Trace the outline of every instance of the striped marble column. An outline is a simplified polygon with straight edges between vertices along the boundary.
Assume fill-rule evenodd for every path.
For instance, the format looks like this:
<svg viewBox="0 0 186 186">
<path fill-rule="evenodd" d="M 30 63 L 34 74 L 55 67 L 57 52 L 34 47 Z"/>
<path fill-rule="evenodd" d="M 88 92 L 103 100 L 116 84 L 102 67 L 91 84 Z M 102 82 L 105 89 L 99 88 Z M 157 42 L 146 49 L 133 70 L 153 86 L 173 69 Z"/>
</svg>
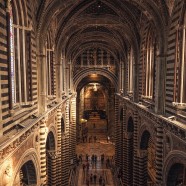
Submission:
<svg viewBox="0 0 186 186">
<path fill-rule="evenodd" d="M 58 167 L 57 176 L 57 183 L 62 183 L 62 168 L 61 161 L 62 163 L 61 155 L 62 151 L 61 153 L 61 145 L 62 141 L 61 136 L 62 135 L 61 128 L 61 116 L 62 118 L 61 108 L 60 108 L 58 109 L 57 110 L 57 149 L 58 153 L 57 162 Z"/>
<path fill-rule="evenodd" d="M 125 170 L 124 165 L 125 167 L 125 163 L 126 157 L 125 159 L 126 153 L 126 147 L 125 134 L 127 129 L 126 122 L 126 106 L 124 102 L 123 107 L 123 129 L 122 134 L 123 132 L 122 137 L 123 135 L 122 142 L 122 173 L 123 171 L 122 180 L 124 181 L 125 174 Z"/>
<path fill-rule="evenodd" d="M 123 165 L 123 126 L 124 128 L 123 123 L 123 114 L 122 117 L 119 121 L 118 123 L 119 125 L 118 124 L 119 132 L 119 148 L 120 152 L 119 159 L 119 166 L 122 171 L 123 167 L 122 169 Z M 121 114 L 119 110 L 119 116 Z"/>
<path fill-rule="evenodd" d="M 69 147 L 70 141 L 69 120 L 69 100 L 66 101 L 65 116 L 65 131 L 63 135 L 62 136 L 62 141 L 61 146 L 62 152 L 61 157 L 62 163 L 61 161 L 62 169 L 62 182 L 61 186 L 67 186 L 68 184 L 69 173 L 70 161 L 70 151 Z"/>
<path fill-rule="evenodd" d="M 138 169 L 139 171 L 139 165 L 138 150 L 138 113 L 136 110 L 134 113 L 134 127 L 133 142 L 134 153 L 133 160 L 133 185 L 138 185 L 139 181 L 139 174 Z"/>
<path fill-rule="evenodd" d="M 162 173 L 163 175 L 163 127 L 159 126 L 157 127 L 156 142 L 156 185 L 162 185 L 163 177 Z"/>
<path fill-rule="evenodd" d="M 58 170 L 57 163 L 57 152 L 55 151 L 47 151 L 47 166 L 48 168 L 47 173 L 48 177 L 47 184 L 49 186 L 55 186 L 59 185 L 59 182 L 57 182 L 57 168 Z"/>
<path fill-rule="evenodd" d="M 140 186 L 147 186 L 147 176 L 148 178 L 147 171 L 148 173 L 147 168 L 147 163 L 148 159 L 147 150 L 139 150 L 138 153 L 138 160 L 139 164 L 138 169 L 138 181 L 137 185 Z"/>
<path fill-rule="evenodd" d="M 46 183 L 46 122 L 43 118 L 40 122 L 40 168 L 41 174 L 40 172 L 41 178 L 40 176 L 41 180 L 40 178 L 42 184 L 45 185 Z"/>
<path fill-rule="evenodd" d="M 124 134 L 123 141 L 123 185 L 126 186 L 132 185 L 133 179 L 133 133 L 129 132 L 125 132 Z"/>
<path fill-rule="evenodd" d="M 71 129 L 71 142 L 70 140 L 71 144 L 71 159 L 73 159 L 73 162 L 76 163 L 76 96 L 74 96 L 73 98 L 72 96 L 71 103 L 71 127 L 70 125 Z"/>
<path fill-rule="evenodd" d="M 119 134 L 120 132 L 119 129 L 120 131 L 119 124 L 119 101 L 116 95 L 115 97 L 115 163 L 116 167 L 119 167 L 120 165 L 120 158 L 121 152 L 120 154 L 121 150 L 119 146 L 120 136 Z"/>
</svg>

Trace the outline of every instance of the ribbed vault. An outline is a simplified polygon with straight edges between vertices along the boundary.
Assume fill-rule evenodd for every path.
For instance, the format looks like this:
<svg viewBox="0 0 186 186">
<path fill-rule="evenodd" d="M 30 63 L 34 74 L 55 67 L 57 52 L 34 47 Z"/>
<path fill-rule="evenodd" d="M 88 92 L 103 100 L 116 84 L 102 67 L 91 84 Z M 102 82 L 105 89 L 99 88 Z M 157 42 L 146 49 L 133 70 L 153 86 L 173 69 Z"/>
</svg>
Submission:
<svg viewBox="0 0 186 186">
<path fill-rule="evenodd" d="M 38 34 L 37 38 L 40 54 L 44 54 L 44 48 L 46 40 L 46 36 L 52 27 L 53 33 L 53 45 L 55 50 L 57 62 L 66 64 L 66 69 L 70 63 L 71 65 L 71 69 L 75 69 L 76 62 L 78 57 L 83 55 L 88 49 L 101 48 L 109 54 L 113 56 L 114 59 L 115 69 L 127 68 L 128 54 L 132 48 L 135 66 L 134 73 L 137 73 L 139 60 L 140 58 L 141 42 L 143 38 L 143 30 L 145 24 L 151 25 L 156 30 L 157 54 L 163 57 L 166 49 L 165 34 L 168 16 L 168 8 L 166 3 L 162 0 L 157 1 L 151 0 L 138 1 L 134 0 L 129 1 L 127 0 L 117 0 L 113 1 L 109 0 L 81 0 L 77 1 L 71 0 L 62 1 L 56 0 L 51 1 L 41 1 L 38 6 L 38 26 L 37 24 Z M 109 78 L 116 87 L 118 80 L 122 77 L 118 74 L 119 70 L 112 71 L 112 72 L 106 69 L 102 58 L 102 66 L 97 66 L 97 60 L 93 57 L 95 61 L 94 67 L 90 65 L 90 69 L 82 67 L 83 59 L 80 66 L 82 68 L 78 76 L 75 70 L 72 71 L 73 81 L 75 83 L 74 90 L 76 89 L 80 79 L 94 72 L 96 67 L 96 71 L 103 73 L 105 77 Z M 89 65 L 89 55 L 87 52 L 87 64 Z M 122 89 L 122 85 L 120 83 L 120 88 L 116 89 Z M 137 80 L 135 80 L 137 88 Z M 110 67 L 109 62 L 108 65 Z"/>
<path fill-rule="evenodd" d="M 164 50 L 161 46 L 161 41 L 163 44 L 164 38 L 164 33 L 160 27 L 163 28 L 167 23 L 165 16 L 168 14 L 168 9 L 163 8 L 167 4 L 163 1 L 156 1 L 150 0 L 146 1 L 126 0 L 117 0 L 113 1 L 107 0 L 83 0 L 77 1 L 71 0 L 61 1 L 55 0 L 43 3 L 45 8 L 44 10 L 40 7 L 38 14 L 40 18 L 38 16 L 38 26 L 40 42 L 41 46 L 44 41 L 45 35 L 51 23 L 51 19 L 57 22 L 55 46 L 59 52 L 63 52 L 67 59 L 73 59 L 75 54 L 78 52 L 78 49 L 82 49 L 84 45 L 88 43 L 105 44 L 117 54 L 119 54 L 118 58 L 124 57 L 127 49 L 132 46 L 135 52 L 138 56 L 140 36 L 140 25 L 143 24 L 144 20 L 149 20 L 157 29 L 157 34 L 159 38 L 161 53 Z"/>
</svg>

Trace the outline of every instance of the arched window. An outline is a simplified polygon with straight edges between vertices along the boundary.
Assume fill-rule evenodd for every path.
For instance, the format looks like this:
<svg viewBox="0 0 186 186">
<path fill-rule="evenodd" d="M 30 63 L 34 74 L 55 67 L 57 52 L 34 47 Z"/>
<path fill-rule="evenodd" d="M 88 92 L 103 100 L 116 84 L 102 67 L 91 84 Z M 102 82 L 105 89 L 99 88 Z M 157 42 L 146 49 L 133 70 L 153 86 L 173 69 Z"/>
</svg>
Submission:
<svg viewBox="0 0 186 186">
<path fill-rule="evenodd" d="M 152 27 L 150 27 L 147 32 L 147 35 L 145 45 L 143 49 L 143 54 L 142 71 L 142 97 L 145 98 L 151 99 L 153 98 L 154 80 L 154 68 L 155 50 L 155 46 L 156 48 L 155 41 L 155 37 L 154 33 L 152 29 Z"/>
<path fill-rule="evenodd" d="M 22 1 L 13 1 L 10 10 L 10 18 L 9 22 L 10 26 L 9 25 L 10 31 L 10 53 L 9 51 L 10 58 L 9 56 L 10 62 L 10 74 L 11 82 L 10 80 L 11 90 L 11 99 L 12 107 L 29 104 L 29 101 L 32 101 L 32 82 L 31 71 L 32 67 L 31 62 L 31 29 L 29 20 L 27 18 L 27 12 L 26 3 L 24 0 Z"/>
<path fill-rule="evenodd" d="M 128 54 L 128 92 L 129 94 L 133 93 L 133 66 L 134 62 L 133 49 L 131 48 L 129 53 Z"/>
<path fill-rule="evenodd" d="M 51 34 L 49 31 L 47 37 L 46 49 L 46 53 L 47 57 L 46 56 L 47 70 L 47 92 L 48 96 L 50 96 L 54 95 L 54 51 L 51 41 Z"/>
<path fill-rule="evenodd" d="M 174 93 L 173 104 L 177 106 L 180 106 L 180 108 L 186 108 L 186 12 L 183 12 L 183 14 L 181 24 L 178 25 L 176 32 L 176 38 L 175 59 L 174 78 Z"/>
<path fill-rule="evenodd" d="M 10 33 L 10 71 L 11 83 L 10 81 L 11 87 L 11 91 L 12 95 L 11 93 L 12 103 L 14 104 L 16 103 L 16 99 L 15 86 L 15 71 L 14 56 L 14 32 L 13 21 L 12 8 L 10 5 L 9 9 L 10 7 L 10 18 L 9 22 L 10 24 L 10 28 L 9 26 L 10 30 L 9 29 Z"/>
</svg>

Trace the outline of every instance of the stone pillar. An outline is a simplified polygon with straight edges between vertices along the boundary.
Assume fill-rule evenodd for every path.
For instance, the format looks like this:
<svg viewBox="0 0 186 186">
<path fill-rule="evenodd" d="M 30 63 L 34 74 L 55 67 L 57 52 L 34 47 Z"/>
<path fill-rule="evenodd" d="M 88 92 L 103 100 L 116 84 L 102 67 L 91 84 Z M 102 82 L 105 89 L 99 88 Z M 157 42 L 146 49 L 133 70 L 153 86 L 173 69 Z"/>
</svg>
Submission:
<svg viewBox="0 0 186 186">
<path fill-rule="evenodd" d="M 163 185 L 163 127 L 159 126 L 157 127 L 156 140 L 156 184 L 157 186 L 162 185 Z"/>
<path fill-rule="evenodd" d="M 123 67 L 124 65 L 124 83 L 123 90 L 124 88 L 123 93 L 123 95 L 126 96 L 127 94 L 127 89 L 128 91 L 127 85 L 128 87 L 127 73 L 127 63 L 124 63 Z"/>
<path fill-rule="evenodd" d="M 139 175 L 138 168 L 139 164 L 138 151 L 138 113 L 136 110 L 134 113 L 134 127 L 133 142 L 134 153 L 133 160 L 133 185 L 138 185 L 139 180 L 139 176 L 138 173 Z"/>
<path fill-rule="evenodd" d="M 119 167 L 120 165 L 121 152 L 120 143 L 120 134 L 119 136 L 120 132 L 119 119 L 119 100 L 117 96 L 115 96 L 115 163 L 116 167 Z"/>
<path fill-rule="evenodd" d="M 61 160 L 62 170 L 62 182 L 61 186 L 67 186 L 68 184 L 69 173 L 70 163 L 70 151 L 69 147 L 70 143 L 69 144 L 70 139 L 69 122 L 69 100 L 66 101 L 65 116 L 65 131 L 63 135 L 62 136 L 62 142 L 61 147 L 62 151 L 61 156 L 62 162 Z"/>
<path fill-rule="evenodd" d="M 57 168 L 58 170 L 57 163 L 57 152 L 55 151 L 48 151 L 47 154 L 47 164 L 48 172 L 47 170 L 48 177 L 47 175 L 48 179 L 47 185 L 50 186 L 56 186 L 60 183 L 58 182 L 57 181 Z"/>
<path fill-rule="evenodd" d="M 147 150 L 138 150 L 138 159 L 139 163 L 138 170 L 138 183 L 135 185 L 142 186 L 147 186 L 147 180 L 148 176 L 147 165 L 148 159 Z"/>
<path fill-rule="evenodd" d="M 40 122 L 40 171 L 41 171 L 40 175 L 41 175 L 40 179 L 42 184 L 45 185 L 46 183 L 46 122 L 43 118 Z"/>
<path fill-rule="evenodd" d="M 61 150 L 61 145 L 62 141 L 61 136 L 62 136 L 61 127 L 61 120 L 62 116 L 61 109 L 62 108 L 57 109 L 57 150 L 59 154 L 58 153 L 57 162 L 58 169 L 57 174 L 57 183 L 62 183 L 62 167 L 61 163 L 62 161 L 61 156 L 62 158 L 61 153 L 62 153 Z"/>
<path fill-rule="evenodd" d="M 64 87 L 64 91 L 67 96 L 68 90 L 68 69 L 66 65 L 66 60 L 64 56 L 63 58 L 63 64 L 64 74 L 63 72 L 64 76 L 63 74 L 64 80 L 63 78 Z"/>
<path fill-rule="evenodd" d="M 133 98 L 134 102 L 138 103 L 139 101 L 139 73 L 138 75 L 139 71 L 139 64 L 138 66 L 139 62 L 139 58 L 138 60 L 136 59 L 134 66 L 133 81 L 133 88 L 134 86 L 133 91 Z"/>
<path fill-rule="evenodd" d="M 66 80 L 65 76 L 66 78 L 65 71 L 65 65 L 64 58 L 62 55 L 62 80 L 61 78 L 62 84 L 62 93 L 64 93 L 66 89 L 65 88 L 66 84 Z"/>
<path fill-rule="evenodd" d="M 69 65 L 67 64 L 65 64 L 66 68 L 65 69 L 65 78 L 66 76 L 65 86 L 66 90 L 65 91 L 68 96 L 69 93 L 70 79 L 69 76 L 70 78 L 70 72 Z"/>
<path fill-rule="evenodd" d="M 110 98 L 109 96 L 108 101 L 108 135 L 112 136 L 112 137 L 111 139 L 114 143 L 116 139 L 115 138 L 116 129 L 115 122 L 115 112 L 114 103 L 115 105 L 114 100 L 114 96 L 112 91 Z"/>
<path fill-rule="evenodd" d="M 118 127 L 119 131 L 118 129 L 119 144 L 118 142 L 119 146 L 119 154 L 120 152 L 119 157 L 119 166 L 122 171 L 123 165 L 123 114 L 122 116 L 122 120 L 120 120 L 120 114 L 121 114 L 119 109 L 119 115 L 118 120 L 119 118 Z"/>
<path fill-rule="evenodd" d="M 77 120 L 76 129 L 76 136 L 77 142 L 81 137 L 81 123 L 80 122 L 81 116 L 80 111 L 81 113 L 80 104 L 80 100 L 81 102 L 80 97 L 80 92 L 77 93 L 77 97 L 76 100 L 77 98 L 76 109 L 76 113 L 78 113 L 76 116 L 76 122 Z"/>
<path fill-rule="evenodd" d="M 165 110 L 165 72 L 166 60 L 166 56 L 159 56 L 159 57 L 156 64 L 156 72 L 155 89 L 155 112 L 158 114 L 163 114 Z"/>
<path fill-rule="evenodd" d="M 70 128 L 71 132 L 71 141 L 70 139 L 71 147 L 71 158 L 73 161 L 73 163 L 76 163 L 76 96 L 73 96 L 71 100 L 71 121 L 70 125 L 71 124 Z"/>
<path fill-rule="evenodd" d="M 132 185 L 133 175 L 133 133 L 127 132 L 124 133 L 123 142 L 123 179 L 122 177 L 123 181 L 123 185 L 125 186 L 129 186 Z"/>
<path fill-rule="evenodd" d="M 57 101 L 61 101 L 62 97 L 62 91 L 63 93 L 62 87 L 63 79 L 62 74 L 63 76 L 62 69 L 62 58 L 61 61 L 59 61 L 56 65 L 56 91 Z M 57 60 L 57 57 L 56 58 Z"/>
<path fill-rule="evenodd" d="M 46 95 L 47 97 L 46 92 L 46 56 L 45 54 L 41 54 L 39 55 L 38 56 L 38 78 L 39 84 L 38 82 L 39 88 L 39 99 L 38 103 L 39 111 L 40 114 L 45 112 L 47 110 Z"/>
<path fill-rule="evenodd" d="M 122 136 L 123 136 L 121 140 L 122 140 L 122 149 L 121 147 L 122 151 L 122 171 L 123 175 L 122 176 L 122 180 L 124 181 L 126 177 L 125 178 L 126 172 L 125 166 L 126 164 L 126 156 L 127 150 L 126 143 L 125 134 L 127 129 L 126 122 L 126 106 L 124 102 L 123 107 L 123 129 L 122 134 L 123 132 Z"/>
</svg>

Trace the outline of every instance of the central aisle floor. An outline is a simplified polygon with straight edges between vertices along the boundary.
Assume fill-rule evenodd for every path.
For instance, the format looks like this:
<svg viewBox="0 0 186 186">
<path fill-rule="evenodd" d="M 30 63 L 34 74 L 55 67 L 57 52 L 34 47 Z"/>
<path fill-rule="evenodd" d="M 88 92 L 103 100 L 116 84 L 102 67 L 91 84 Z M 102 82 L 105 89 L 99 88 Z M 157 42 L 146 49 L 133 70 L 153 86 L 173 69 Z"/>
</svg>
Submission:
<svg viewBox="0 0 186 186">
<path fill-rule="evenodd" d="M 114 145 L 106 140 L 106 136 L 99 136 L 99 138 L 96 142 L 86 143 L 82 143 L 78 144 L 76 150 L 78 158 L 81 153 L 82 157 L 82 162 L 80 162 L 79 169 L 78 182 L 78 186 L 86 186 L 87 184 L 87 179 L 89 182 L 89 186 L 100 186 L 104 185 L 99 185 L 99 180 L 100 176 L 103 178 L 101 179 L 105 181 L 105 186 L 114 186 L 114 183 L 112 173 L 110 168 L 112 163 L 113 163 L 114 157 Z M 97 157 L 97 161 L 92 161 L 92 155 L 96 155 Z M 88 164 L 89 168 L 87 169 L 86 153 L 88 156 Z M 104 154 L 104 162 L 101 162 L 101 155 Z M 92 181 L 91 180 L 91 175 L 92 173 L 92 177 L 94 177 L 95 174 L 96 176 L 96 180 L 93 178 Z M 83 171 L 83 163 L 86 167 Z"/>
</svg>

